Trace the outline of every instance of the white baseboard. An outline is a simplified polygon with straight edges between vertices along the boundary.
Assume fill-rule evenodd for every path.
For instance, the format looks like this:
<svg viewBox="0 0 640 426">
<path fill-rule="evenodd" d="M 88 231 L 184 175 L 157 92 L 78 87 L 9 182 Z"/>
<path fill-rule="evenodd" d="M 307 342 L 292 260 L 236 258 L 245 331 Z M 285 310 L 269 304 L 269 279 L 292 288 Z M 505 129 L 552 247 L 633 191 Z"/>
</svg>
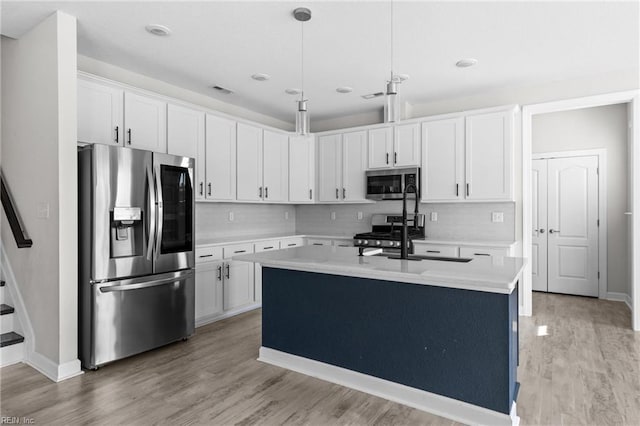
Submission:
<svg viewBox="0 0 640 426">
<path fill-rule="evenodd" d="M 606 299 L 611 301 L 615 301 L 624 302 L 631 311 L 632 311 L 631 297 L 627 294 L 626 293 L 612 292 L 607 292 Z"/>
<path fill-rule="evenodd" d="M 29 365 L 56 383 L 78 375 L 83 374 L 79 360 L 74 360 L 63 364 L 59 364 L 40 354 L 34 351 L 26 354 L 25 363 Z"/>
<path fill-rule="evenodd" d="M 516 413 L 516 405 L 514 401 L 510 415 L 505 414 L 439 395 L 410 387 L 332 365 L 286 353 L 261 346 L 258 360 L 270 364 L 364 392 L 462 423 L 478 425 L 504 425 L 517 426 L 520 420 Z"/>
</svg>

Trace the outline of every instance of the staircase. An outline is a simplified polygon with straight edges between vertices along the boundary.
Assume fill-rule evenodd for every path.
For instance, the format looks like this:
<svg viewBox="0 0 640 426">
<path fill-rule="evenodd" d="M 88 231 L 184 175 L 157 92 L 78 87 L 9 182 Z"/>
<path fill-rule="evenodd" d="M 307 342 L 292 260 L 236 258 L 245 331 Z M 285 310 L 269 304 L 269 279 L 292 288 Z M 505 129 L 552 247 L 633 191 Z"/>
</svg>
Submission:
<svg viewBox="0 0 640 426">
<path fill-rule="evenodd" d="M 5 302 L 10 302 L 8 296 L 4 280 L 0 282 L 0 366 L 5 366 L 20 362 L 24 359 L 24 337 L 15 332 L 16 320 L 15 308 Z"/>
</svg>

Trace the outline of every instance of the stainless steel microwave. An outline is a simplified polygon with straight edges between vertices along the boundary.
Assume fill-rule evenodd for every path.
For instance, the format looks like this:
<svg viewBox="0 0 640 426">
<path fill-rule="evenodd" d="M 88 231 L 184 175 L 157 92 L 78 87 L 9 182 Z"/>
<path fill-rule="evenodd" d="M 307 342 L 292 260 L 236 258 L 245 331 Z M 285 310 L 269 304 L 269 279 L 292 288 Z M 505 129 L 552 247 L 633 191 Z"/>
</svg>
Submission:
<svg viewBox="0 0 640 426">
<path fill-rule="evenodd" d="M 420 197 L 420 167 L 414 167 L 412 168 L 390 169 L 366 171 L 366 187 L 367 189 L 366 198 L 373 200 L 395 200 L 402 199 L 404 188 L 410 184 L 414 184 L 417 189 L 417 196 Z"/>
</svg>

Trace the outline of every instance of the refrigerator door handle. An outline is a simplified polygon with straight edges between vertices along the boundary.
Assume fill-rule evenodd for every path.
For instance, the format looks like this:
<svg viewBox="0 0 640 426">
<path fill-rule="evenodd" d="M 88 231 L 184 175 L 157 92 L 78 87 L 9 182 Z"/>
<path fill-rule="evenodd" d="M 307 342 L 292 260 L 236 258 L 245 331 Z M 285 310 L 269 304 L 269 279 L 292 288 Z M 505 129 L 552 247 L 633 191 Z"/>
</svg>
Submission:
<svg viewBox="0 0 640 426">
<path fill-rule="evenodd" d="M 162 239 L 163 233 L 163 200 L 162 193 L 161 172 L 160 165 L 157 165 L 155 171 L 156 191 L 157 203 L 157 209 L 155 217 L 156 224 L 156 232 L 155 251 L 154 256 L 156 260 L 160 253 Z"/>
<path fill-rule="evenodd" d="M 148 260 L 152 260 L 153 249 L 155 240 L 156 226 L 156 196 L 154 183 L 153 174 L 151 166 L 147 167 L 147 179 L 149 195 L 148 203 L 149 201 L 148 222 L 148 237 L 147 254 L 146 256 Z"/>
<path fill-rule="evenodd" d="M 116 284 L 110 283 L 107 285 L 100 287 L 99 289 L 101 293 L 106 293 L 120 291 L 124 291 L 140 289 L 164 285 L 183 280 L 193 274 L 190 270 L 189 272 L 176 274 L 173 276 L 166 278 L 162 278 L 150 281 L 126 284 Z M 122 282 L 133 281 L 131 280 L 125 280 Z"/>
</svg>

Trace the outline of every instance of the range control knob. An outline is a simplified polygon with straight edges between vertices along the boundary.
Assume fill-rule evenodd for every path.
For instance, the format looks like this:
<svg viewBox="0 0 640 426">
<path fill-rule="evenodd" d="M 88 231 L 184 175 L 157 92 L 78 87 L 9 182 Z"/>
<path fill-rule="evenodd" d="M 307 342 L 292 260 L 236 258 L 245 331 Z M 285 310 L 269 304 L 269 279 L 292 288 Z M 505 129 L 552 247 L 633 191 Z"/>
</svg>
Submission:
<svg viewBox="0 0 640 426">
<path fill-rule="evenodd" d="M 393 246 L 394 244 L 394 242 L 392 241 L 388 241 L 387 244 L 389 246 Z"/>
<path fill-rule="evenodd" d="M 381 241 L 378 240 L 374 243 L 378 246 L 380 246 L 382 244 Z"/>
<path fill-rule="evenodd" d="M 362 240 L 358 239 L 360 240 L 357 240 L 356 244 L 359 245 L 363 244 L 362 243 Z"/>
<path fill-rule="evenodd" d="M 368 245 L 368 240 L 365 240 L 361 243 L 364 245 Z"/>
<path fill-rule="evenodd" d="M 400 247 L 401 245 L 401 243 L 399 242 L 397 242 L 395 243 L 396 247 Z"/>
</svg>

